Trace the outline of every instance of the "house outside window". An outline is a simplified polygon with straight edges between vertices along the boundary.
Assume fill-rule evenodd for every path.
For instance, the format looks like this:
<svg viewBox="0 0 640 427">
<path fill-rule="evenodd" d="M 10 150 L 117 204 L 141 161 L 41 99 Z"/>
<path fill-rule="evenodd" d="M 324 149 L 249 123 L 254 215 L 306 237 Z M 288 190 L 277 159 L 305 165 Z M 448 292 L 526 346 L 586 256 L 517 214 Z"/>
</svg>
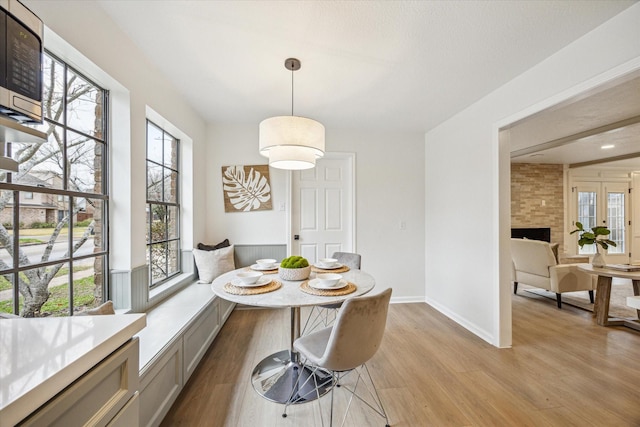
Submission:
<svg viewBox="0 0 640 427">
<path fill-rule="evenodd" d="M 180 173 L 179 168 L 179 140 L 168 133 L 150 121 L 147 121 L 147 191 L 146 220 L 147 262 L 149 266 L 150 287 L 158 285 L 177 275 L 181 272 L 180 252 L 180 209 L 179 186 Z"/>
<path fill-rule="evenodd" d="M 8 153 L 19 163 L 19 172 L 0 172 L 0 311 L 28 317 L 73 315 L 99 305 L 108 298 L 107 291 L 107 211 L 109 199 L 107 192 L 107 118 L 108 92 L 50 53 L 46 51 L 43 58 L 43 124 L 33 126 L 47 135 L 47 140 L 39 142 L 8 142 Z"/>
</svg>

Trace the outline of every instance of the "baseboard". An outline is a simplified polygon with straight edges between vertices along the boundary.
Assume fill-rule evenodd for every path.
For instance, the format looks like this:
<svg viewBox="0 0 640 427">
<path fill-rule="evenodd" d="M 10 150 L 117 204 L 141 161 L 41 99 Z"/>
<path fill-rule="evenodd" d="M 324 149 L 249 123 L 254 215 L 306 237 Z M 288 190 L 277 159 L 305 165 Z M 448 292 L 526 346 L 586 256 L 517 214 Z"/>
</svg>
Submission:
<svg viewBox="0 0 640 427">
<path fill-rule="evenodd" d="M 408 303 L 425 303 L 425 299 L 424 296 L 409 296 L 405 297 L 392 297 L 390 301 L 391 304 Z"/>
<path fill-rule="evenodd" d="M 465 318 L 458 315 L 458 314 L 451 311 L 447 308 L 432 300 L 426 297 L 426 303 L 428 304 L 463 327 L 487 342 L 490 344 L 495 346 L 494 341 L 494 336 L 490 333 L 479 327 Z"/>
<path fill-rule="evenodd" d="M 415 297 L 391 297 L 390 304 L 414 303 L 425 303 L 424 297 L 413 296 Z M 250 306 L 241 304 L 237 304 L 235 309 L 240 310 L 259 309 L 270 308 L 266 307 Z"/>
</svg>

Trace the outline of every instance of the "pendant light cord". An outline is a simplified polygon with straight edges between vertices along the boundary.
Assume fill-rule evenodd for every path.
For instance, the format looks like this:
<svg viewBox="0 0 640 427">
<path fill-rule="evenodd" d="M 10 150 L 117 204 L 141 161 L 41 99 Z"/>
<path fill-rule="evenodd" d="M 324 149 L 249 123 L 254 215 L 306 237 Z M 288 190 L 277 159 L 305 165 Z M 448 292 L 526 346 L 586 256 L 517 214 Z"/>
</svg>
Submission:
<svg viewBox="0 0 640 427">
<path fill-rule="evenodd" d="M 294 116 L 294 72 L 300 69 L 301 65 L 299 60 L 295 58 L 289 58 L 285 60 L 285 68 L 291 70 L 291 116 Z"/>
<path fill-rule="evenodd" d="M 292 88 L 291 93 L 291 116 L 295 115 L 294 114 L 294 70 L 292 66 L 291 71 L 291 84 Z"/>
</svg>

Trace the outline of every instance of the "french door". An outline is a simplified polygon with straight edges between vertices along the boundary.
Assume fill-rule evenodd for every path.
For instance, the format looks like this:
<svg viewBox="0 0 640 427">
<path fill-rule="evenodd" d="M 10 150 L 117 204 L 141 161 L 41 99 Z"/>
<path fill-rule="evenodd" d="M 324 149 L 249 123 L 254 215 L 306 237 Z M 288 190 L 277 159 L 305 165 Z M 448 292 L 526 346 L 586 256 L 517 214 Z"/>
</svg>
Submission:
<svg viewBox="0 0 640 427">
<path fill-rule="evenodd" d="M 630 251 L 628 238 L 629 210 L 629 184 L 617 182 L 578 182 L 574 189 L 574 199 L 575 213 L 572 227 L 577 222 L 581 222 L 586 230 L 598 226 L 607 226 L 611 232 L 609 239 L 614 241 L 617 245 L 616 247 L 610 246 L 605 255 L 607 263 L 615 263 L 628 264 Z M 577 245 L 577 232 L 574 241 L 579 254 L 594 254 L 596 250 L 595 245 L 588 245 L 581 248 Z"/>
</svg>

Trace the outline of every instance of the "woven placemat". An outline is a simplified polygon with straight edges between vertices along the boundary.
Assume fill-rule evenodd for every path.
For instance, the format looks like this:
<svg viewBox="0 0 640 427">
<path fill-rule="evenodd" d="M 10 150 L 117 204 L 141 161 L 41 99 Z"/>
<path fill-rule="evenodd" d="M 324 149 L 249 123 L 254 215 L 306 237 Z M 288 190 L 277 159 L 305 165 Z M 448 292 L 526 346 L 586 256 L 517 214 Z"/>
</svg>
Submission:
<svg viewBox="0 0 640 427">
<path fill-rule="evenodd" d="M 230 282 L 224 285 L 223 289 L 228 293 L 236 295 L 254 295 L 266 293 L 274 291 L 278 289 L 282 286 L 282 283 L 276 280 L 272 280 L 271 282 L 263 286 L 253 287 L 242 287 L 236 286 L 231 283 Z"/>
<path fill-rule="evenodd" d="M 321 296 L 341 296 L 349 294 L 354 292 L 357 288 L 355 284 L 348 282 L 347 286 L 339 289 L 331 290 L 317 289 L 309 286 L 309 280 L 300 283 L 300 288 L 303 292 L 314 295 Z"/>
<path fill-rule="evenodd" d="M 312 272 L 321 273 L 341 273 L 349 271 L 350 269 L 348 266 L 344 265 L 342 267 L 335 269 L 324 269 L 314 266 L 310 267 Z"/>
<path fill-rule="evenodd" d="M 274 274 L 278 273 L 278 269 L 277 267 L 273 269 L 269 270 L 256 269 L 251 267 L 247 267 L 247 270 L 257 271 L 262 273 L 265 274 Z"/>
</svg>

